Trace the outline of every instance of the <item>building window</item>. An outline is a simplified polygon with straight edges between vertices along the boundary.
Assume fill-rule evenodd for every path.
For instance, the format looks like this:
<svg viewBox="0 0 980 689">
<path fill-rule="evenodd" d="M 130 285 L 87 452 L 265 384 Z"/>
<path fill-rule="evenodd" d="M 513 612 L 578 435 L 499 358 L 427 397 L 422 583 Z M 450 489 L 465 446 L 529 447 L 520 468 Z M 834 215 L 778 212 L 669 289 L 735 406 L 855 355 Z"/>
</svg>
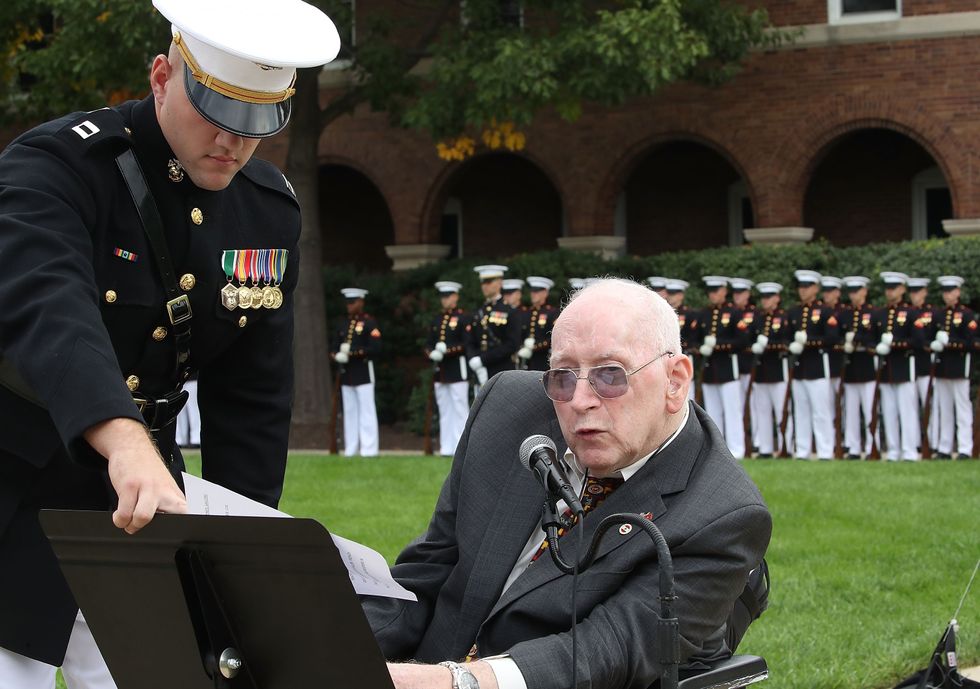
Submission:
<svg viewBox="0 0 980 689">
<path fill-rule="evenodd" d="M 728 232 L 729 246 L 740 246 L 745 243 L 744 234 L 744 229 L 755 227 L 753 210 L 746 183 L 740 179 L 728 187 Z"/>
<path fill-rule="evenodd" d="M 460 199 L 454 197 L 448 199 L 443 210 L 440 229 L 440 244 L 449 245 L 450 249 L 447 259 L 463 258 L 463 229 L 462 206 Z"/>
<path fill-rule="evenodd" d="M 912 239 L 943 238 L 949 236 L 943 228 L 942 221 L 953 218 L 951 195 L 948 185 L 940 169 L 934 166 L 919 173 L 912 178 Z"/>
<path fill-rule="evenodd" d="M 828 16 L 830 24 L 869 22 L 897 20 L 901 17 L 901 0 L 828 0 Z"/>
</svg>

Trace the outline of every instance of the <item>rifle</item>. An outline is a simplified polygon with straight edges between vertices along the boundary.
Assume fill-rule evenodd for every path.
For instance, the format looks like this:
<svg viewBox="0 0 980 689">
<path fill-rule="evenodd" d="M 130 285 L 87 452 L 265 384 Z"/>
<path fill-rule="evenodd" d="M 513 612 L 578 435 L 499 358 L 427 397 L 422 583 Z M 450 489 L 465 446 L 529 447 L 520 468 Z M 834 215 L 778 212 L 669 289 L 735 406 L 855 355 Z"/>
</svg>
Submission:
<svg viewBox="0 0 980 689">
<path fill-rule="evenodd" d="M 930 365 L 929 379 L 923 412 L 921 432 L 921 448 L 922 458 L 926 460 L 932 459 L 931 448 L 929 441 L 928 430 L 931 417 L 931 409 L 934 390 L 934 386 L 938 354 L 933 359 Z"/>
<path fill-rule="evenodd" d="M 340 391 L 342 378 L 344 371 L 343 367 L 338 367 L 337 374 L 334 383 L 332 394 L 332 402 L 330 423 L 328 427 L 329 451 L 332 454 L 338 454 L 337 429 L 337 420 L 339 415 L 340 405 Z"/>
<path fill-rule="evenodd" d="M 782 440 L 782 449 L 778 456 L 781 458 L 790 458 L 786 434 L 792 393 L 792 386 L 796 357 L 791 354 L 788 355 L 787 380 L 787 386 L 783 401 L 782 415 L 779 426 L 779 430 Z"/>
<path fill-rule="evenodd" d="M 753 389 L 760 357 L 754 356 L 752 362 L 749 381 L 746 391 L 745 401 L 743 407 L 743 430 L 745 439 L 746 457 L 750 454 L 753 446 L 752 441 L 753 441 L 751 429 L 751 397 Z"/>
<path fill-rule="evenodd" d="M 977 397 L 977 402 L 974 414 L 974 431 L 973 444 L 971 452 L 975 459 L 978 455 L 978 449 L 980 449 L 980 426 L 978 426 L 978 422 L 980 422 L 980 390 L 978 390 Z"/>
<path fill-rule="evenodd" d="M 842 364 L 840 374 L 840 380 L 836 391 L 835 404 L 835 444 L 834 453 L 835 459 L 843 459 L 844 455 L 842 440 L 842 407 L 844 384 L 845 376 L 849 361 L 849 356 L 845 354 Z"/>
<path fill-rule="evenodd" d="M 433 446 L 431 432 L 433 414 L 434 400 L 435 383 L 439 368 L 437 364 L 433 366 L 431 380 L 428 391 L 426 404 L 424 428 L 423 434 L 424 436 L 424 445 L 423 450 L 425 455 L 429 456 L 433 454 Z"/>
<path fill-rule="evenodd" d="M 880 389 L 882 372 L 887 356 L 882 356 L 876 369 L 875 382 L 872 403 L 872 414 L 868 429 L 871 436 L 871 449 L 867 456 L 867 460 L 876 461 L 881 459 L 880 451 L 877 441 L 877 431 L 879 416 Z"/>
</svg>

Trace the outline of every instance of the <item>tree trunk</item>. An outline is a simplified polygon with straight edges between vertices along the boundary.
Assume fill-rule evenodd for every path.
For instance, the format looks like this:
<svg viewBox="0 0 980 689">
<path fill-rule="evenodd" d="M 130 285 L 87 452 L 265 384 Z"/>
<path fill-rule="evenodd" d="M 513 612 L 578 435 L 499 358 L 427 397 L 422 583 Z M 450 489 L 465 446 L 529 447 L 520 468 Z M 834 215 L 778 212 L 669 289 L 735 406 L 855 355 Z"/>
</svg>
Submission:
<svg viewBox="0 0 980 689">
<path fill-rule="evenodd" d="M 295 296 L 294 364 L 296 380 L 290 439 L 290 446 L 294 448 L 325 449 L 329 446 L 328 431 L 330 406 L 331 374 L 328 353 L 327 330 L 323 288 L 323 270 L 319 205 L 317 149 L 321 129 L 319 125 L 318 78 L 320 68 L 298 70 L 289 135 L 287 162 L 287 175 L 294 188 L 302 210 L 302 233 L 300 241 L 300 274 Z"/>
</svg>

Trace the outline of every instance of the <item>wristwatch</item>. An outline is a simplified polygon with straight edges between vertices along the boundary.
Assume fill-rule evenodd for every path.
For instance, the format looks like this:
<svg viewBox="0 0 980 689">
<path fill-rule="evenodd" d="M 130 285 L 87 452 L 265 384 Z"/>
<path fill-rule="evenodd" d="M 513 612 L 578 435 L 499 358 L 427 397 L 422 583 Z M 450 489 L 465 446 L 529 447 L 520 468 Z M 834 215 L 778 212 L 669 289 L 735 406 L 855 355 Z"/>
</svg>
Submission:
<svg viewBox="0 0 980 689">
<path fill-rule="evenodd" d="M 479 682 L 471 672 L 463 666 L 453 661 L 445 661 L 438 664 L 449 669 L 452 674 L 453 680 L 453 689 L 479 689 Z"/>
</svg>

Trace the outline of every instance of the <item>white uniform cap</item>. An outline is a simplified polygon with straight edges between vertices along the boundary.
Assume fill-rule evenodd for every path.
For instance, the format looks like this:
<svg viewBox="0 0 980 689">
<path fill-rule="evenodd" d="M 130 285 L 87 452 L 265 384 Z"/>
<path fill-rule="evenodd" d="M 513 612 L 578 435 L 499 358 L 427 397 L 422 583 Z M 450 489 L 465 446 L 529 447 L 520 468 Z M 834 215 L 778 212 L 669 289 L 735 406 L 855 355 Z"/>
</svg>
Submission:
<svg viewBox="0 0 980 689">
<path fill-rule="evenodd" d="M 452 281 L 437 281 L 434 286 L 441 294 L 447 294 L 458 293 L 462 287 L 461 283 Z"/>
<path fill-rule="evenodd" d="M 185 88 L 190 101 L 203 117 L 222 129 L 251 138 L 271 136 L 284 128 L 289 119 L 296 68 L 318 66 L 333 60 L 340 50 L 340 37 L 332 21 L 319 9 L 301 0 L 199 0 L 153 0 L 153 4 L 172 25 L 174 40 L 185 61 Z"/>
<path fill-rule="evenodd" d="M 734 277 L 730 279 L 731 286 L 733 291 L 739 291 L 751 289 L 751 288 L 755 283 L 749 279 Z"/>
<path fill-rule="evenodd" d="M 584 287 L 587 287 L 600 281 L 601 278 L 597 277 L 588 277 L 583 280 Z"/>
<path fill-rule="evenodd" d="M 546 277 L 538 276 L 528 276 L 527 283 L 532 290 L 537 289 L 551 289 L 554 285 L 554 281 Z"/>
<path fill-rule="evenodd" d="M 665 288 L 667 280 L 665 277 L 655 276 L 651 276 L 647 278 L 647 280 L 651 287 L 656 290 Z"/>
<path fill-rule="evenodd" d="M 501 291 L 507 292 L 521 290 L 524 284 L 524 280 L 520 279 L 506 279 L 502 281 Z"/>
<path fill-rule="evenodd" d="M 577 290 L 582 289 L 585 285 L 584 279 L 580 278 L 569 278 L 568 283 L 572 290 Z"/>
<path fill-rule="evenodd" d="M 709 275 L 702 278 L 707 288 L 713 289 L 719 287 L 727 286 L 728 282 L 728 278 L 723 276 L 713 276 Z"/>
<path fill-rule="evenodd" d="M 758 292 L 762 295 L 773 295 L 778 294 L 782 291 L 783 287 L 781 284 L 774 282 L 760 282 L 755 285 Z"/>
<path fill-rule="evenodd" d="M 820 284 L 822 276 L 818 272 L 811 270 L 795 270 L 794 276 L 798 284 Z"/>
<path fill-rule="evenodd" d="M 945 289 L 952 289 L 961 287 L 964 282 L 963 277 L 947 275 L 945 276 L 941 276 L 936 280 L 940 286 Z"/>
<path fill-rule="evenodd" d="M 836 289 L 840 289 L 842 286 L 842 281 L 839 277 L 824 275 L 821 278 L 821 285 L 824 290 Z"/>
<path fill-rule="evenodd" d="M 907 281 L 908 288 L 911 290 L 916 290 L 924 288 L 932 281 L 928 278 L 909 277 Z"/>
<path fill-rule="evenodd" d="M 341 289 L 343 296 L 348 299 L 353 299 L 364 298 L 368 294 L 368 290 L 360 288 L 352 288 L 350 287 Z"/>
<path fill-rule="evenodd" d="M 668 279 L 665 286 L 668 292 L 684 292 L 689 287 L 689 283 L 686 281 L 678 279 Z"/>
<path fill-rule="evenodd" d="M 856 290 L 867 286 L 870 282 L 870 278 L 863 276 L 845 276 L 842 280 L 844 286 L 851 290 Z"/>
<path fill-rule="evenodd" d="M 497 278 L 502 278 L 504 274 L 508 269 L 506 266 L 489 264 L 491 265 L 483 265 L 474 267 L 474 271 L 478 273 L 481 280 Z"/>
<path fill-rule="evenodd" d="M 891 284 L 895 285 L 900 284 L 906 284 L 908 280 L 908 276 L 904 273 L 891 271 L 885 271 L 880 273 L 881 279 L 887 284 Z"/>
</svg>

